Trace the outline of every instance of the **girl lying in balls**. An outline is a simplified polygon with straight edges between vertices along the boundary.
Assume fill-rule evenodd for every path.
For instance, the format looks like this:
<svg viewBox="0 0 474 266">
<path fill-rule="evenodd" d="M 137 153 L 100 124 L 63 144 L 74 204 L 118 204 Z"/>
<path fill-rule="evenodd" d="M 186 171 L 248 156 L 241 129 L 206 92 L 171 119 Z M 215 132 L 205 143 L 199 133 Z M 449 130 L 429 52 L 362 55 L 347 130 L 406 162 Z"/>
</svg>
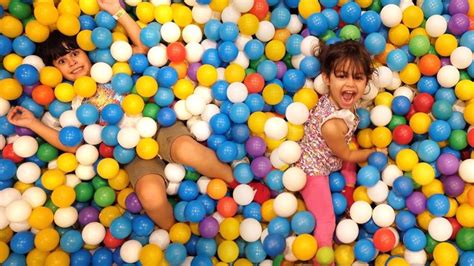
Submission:
<svg viewBox="0 0 474 266">
<path fill-rule="evenodd" d="M 230 166 L 219 161 L 214 151 L 204 146 L 195 140 L 182 122 L 178 122 L 168 127 L 158 129 L 156 138 L 159 148 L 159 158 L 145 160 L 137 157 L 129 164 L 125 166 L 132 184 L 145 211 L 154 222 L 162 228 L 169 229 L 174 223 L 173 209 L 167 198 L 166 191 L 167 183 L 164 172 L 166 162 L 176 163 L 190 166 L 203 175 L 212 178 L 219 178 L 228 183 L 234 182 L 232 171 Z M 76 81 L 78 78 L 90 75 L 92 64 L 86 52 L 79 47 L 75 37 L 66 36 L 57 31 L 53 31 L 44 43 L 39 44 L 38 55 L 42 58 L 46 65 L 53 65 L 59 70 L 64 78 L 72 82 Z M 46 141 L 62 151 L 74 153 L 80 145 L 68 146 L 61 143 L 58 130 L 44 123 L 38 119 L 26 108 L 16 106 L 10 110 L 7 116 L 9 122 L 16 126 L 29 128 Z M 141 43 L 139 36 L 140 29 L 136 23 L 121 7 L 118 0 L 98 0 L 101 8 L 114 16 L 125 29 L 134 45 L 132 50 L 136 53 L 144 53 L 149 49 Z M 98 84 L 95 94 L 88 98 L 76 97 L 72 102 L 72 108 L 77 109 L 83 104 L 88 103 L 99 110 L 112 103 L 120 104 L 123 97 L 115 92 L 110 83 L 106 84 Z"/>
</svg>

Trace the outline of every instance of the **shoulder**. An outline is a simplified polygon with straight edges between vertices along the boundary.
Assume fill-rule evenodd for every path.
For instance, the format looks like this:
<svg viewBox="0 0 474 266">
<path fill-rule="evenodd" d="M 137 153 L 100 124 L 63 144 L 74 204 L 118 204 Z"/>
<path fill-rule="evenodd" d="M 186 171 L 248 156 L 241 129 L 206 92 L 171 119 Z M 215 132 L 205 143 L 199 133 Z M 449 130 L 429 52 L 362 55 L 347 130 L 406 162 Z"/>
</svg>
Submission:
<svg viewBox="0 0 474 266">
<path fill-rule="evenodd" d="M 339 118 L 332 118 L 328 120 L 321 126 L 321 133 L 326 136 L 331 136 L 344 135 L 347 133 L 348 129 L 346 122 L 343 119 Z"/>
</svg>

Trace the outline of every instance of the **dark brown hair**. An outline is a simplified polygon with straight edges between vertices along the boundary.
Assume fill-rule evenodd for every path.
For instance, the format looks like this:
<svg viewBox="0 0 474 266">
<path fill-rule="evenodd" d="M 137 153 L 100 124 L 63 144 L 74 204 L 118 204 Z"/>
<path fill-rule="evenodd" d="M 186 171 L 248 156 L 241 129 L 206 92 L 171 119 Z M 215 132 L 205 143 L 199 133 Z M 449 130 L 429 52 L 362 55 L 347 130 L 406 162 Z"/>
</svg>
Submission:
<svg viewBox="0 0 474 266">
<path fill-rule="evenodd" d="M 38 44 L 36 54 L 41 58 L 42 58 L 44 63 L 51 66 L 53 63 L 53 61 L 77 49 L 80 49 L 76 41 L 76 36 L 67 36 L 56 30 L 51 32 L 47 40 L 42 43 Z"/>
</svg>

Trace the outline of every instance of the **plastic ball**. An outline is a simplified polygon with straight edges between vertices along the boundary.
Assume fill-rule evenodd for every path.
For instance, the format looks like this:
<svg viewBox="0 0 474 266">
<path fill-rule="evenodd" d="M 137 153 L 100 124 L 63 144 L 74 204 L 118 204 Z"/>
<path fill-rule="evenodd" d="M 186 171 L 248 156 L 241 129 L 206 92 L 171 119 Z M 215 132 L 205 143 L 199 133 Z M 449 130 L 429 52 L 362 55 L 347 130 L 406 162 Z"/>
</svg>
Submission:
<svg viewBox="0 0 474 266">
<path fill-rule="evenodd" d="M 252 218 L 249 218 L 245 219 L 241 222 L 239 232 L 240 230 L 240 235 L 245 241 L 249 242 L 253 242 L 259 239 L 261 235 L 262 231 L 262 229 L 260 223 L 256 220 Z"/>
<path fill-rule="evenodd" d="M 450 223 L 446 218 L 440 217 L 436 217 L 431 220 L 429 224 L 428 231 L 430 235 L 434 240 L 442 242 L 448 240 L 451 236 L 453 229 Z"/>
<path fill-rule="evenodd" d="M 382 252 L 387 252 L 393 249 L 396 243 L 396 237 L 392 230 L 388 228 L 381 228 L 375 232 L 373 240 L 375 248 Z"/>
<path fill-rule="evenodd" d="M 433 254 L 434 260 L 436 263 L 443 264 L 455 265 L 458 261 L 459 257 L 458 251 L 454 245 L 447 242 L 445 242 L 438 244 L 434 249 Z"/>
<path fill-rule="evenodd" d="M 100 243 L 101 243 L 105 236 L 106 231 L 103 225 L 97 222 L 93 222 L 89 223 L 83 228 L 82 233 L 82 237 L 85 243 L 91 245 L 96 245 Z"/>
<path fill-rule="evenodd" d="M 339 241 L 345 244 L 347 244 L 351 243 L 356 240 L 357 237 L 359 233 L 359 228 L 357 224 L 357 223 L 350 219 L 344 219 L 337 224 L 336 231 L 336 236 Z"/>
</svg>

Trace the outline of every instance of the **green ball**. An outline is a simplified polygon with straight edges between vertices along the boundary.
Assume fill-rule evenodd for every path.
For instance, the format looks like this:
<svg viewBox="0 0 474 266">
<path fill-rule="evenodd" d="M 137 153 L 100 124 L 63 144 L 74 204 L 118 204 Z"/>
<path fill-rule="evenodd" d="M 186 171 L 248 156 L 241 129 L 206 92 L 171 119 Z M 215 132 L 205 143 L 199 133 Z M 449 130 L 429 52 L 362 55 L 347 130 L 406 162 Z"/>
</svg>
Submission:
<svg viewBox="0 0 474 266">
<path fill-rule="evenodd" d="M 430 45 L 430 47 L 428 53 L 428 54 L 432 54 L 438 56 L 438 53 L 437 53 L 434 45 Z"/>
<path fill-rule="evenodd" d="M 388 127 L 391 131 L 395 130 L 393 129 L 399 125 L 405 125 L 407 122 L 405 117 L 403 116 L 397 115 L 393 115 L 391 120 L 389 124 L 388 123 Z"/>
<path fill-rule="evenodd" d="M 382 8 L 381 0 L 374 0 L 371 5 L 370 5 L 368 9 L 374 11 L 378 13 L 380 13 L 380 12 Z"/>
<path fill-rule="evenodd" d="M 341 30 L 339 36 L 342 40 L 356 40 L 356 41 L 360 40 L 361 36 L 361 34 L 360 30 L 357 26 L 353 25 L 345 25 Z"/>
<path fill-rule="evenodd" d="M 170 203 L 173 208 L 174 208 L 178 201 L 175 197 L 168 196 L 170 197 L 167 198 L 169 203 Z"/>
<path fill-rule="evenodd" d="M 422 56 L 428 53 L 430 49 L 430 42 L 427 36 L 419 35 L 412 38 L 409 42 L 409 49 L 410 53 L 417 57 Z"/>
<path fill-rule="evenodd" d="M 331 30 L 327 30 L 321 37 L 321 39 L 325 41 L 326 42 L 330 39 L 336 37 L 336 36 L 335 32 Z"/>
<path fill-rule="evenodd" d="M 81 183 L 75 186 L 74 188 L 76 195 L 76 201 L 81 202 L 87 202 L 91 200 L 94 194 L 94 188 L 92 184 L 88 182 L 81 182 Z"/>
<path fill-rule="evenodd" d="M 156 120 L 157 115 L 160 109 L 160 108 L 157 104 L 153 103 L 147 103 L 144 108 L 143 112 L 143 116 L 146 117 L 152 118 L 152 119 Z"/>
<path fill-rule="evenodd" d="M 456 236 L 456 242 L 459 247 L 460 248 L 465 251 L 474 251 L 474 228 L 461 228 L 458 232 Z"/>
<path fill-rule="evenodd" d="M 288 69 L 292 69 L 293 67 L 292 63 L 291 62 L 292 55 L 288 53 L 287 52 L 282 60 L 284 62 Z"/>
<path fill-rule="evenodd" d="M 105 187 L 101 187 L 95 191 L 94 196 L 94 201 L 97 205 L 101 207 L 105 207 L 109 206 L 115 202 L 115 191 L 111 188 L 107 186 L 103 186 Z"/>
<path fill-rule="evenodd" d="M 333 263 L 334 261 L 334 252 L 331 247 L 323 247 L 317 250 L 316 259 L 319 264 L 324 265 L 329 265 Z"/>
<path fill-rule="evenodd" d="M 268 59 L 264 56 L 266 55 L 262 55 L 259 59 L 255 60 L 251 60 L 249 64 L 250 68 L 255 69 L 257 69 L 258 65 L 262 62 Z"/>
<path fill-rule="evenodd" d="M 469 74 L 466 72 L 468 71 L 462 70 L 460 72 L 460 80 L 470 80 L 471 78 Z"/>
<path fill-rule="evenodd" d="M 57 158 L 58 156 L 58 150 L 50 144 L 48 143 L 44 143 L 39 146 L 37 153 L 38 158 L 43 161 L 48 162 L 49 162 Z"/>
<path fill-rule="evenodd" d="M 191 171 L 187 170 L 185 175 L 185 179 L 188 180 L 197 181 L 199 179 L 200 175 L 200 174 L 194 171 Z"/>
<path fill-rule="evenodd" d="M 102 187 L 107 186 L 108 186 L 108 181 L 107 181 L 104 179 L 97 175 L 92 179 L 92 185 L 95 190 L 96 190 Z"/>
<path fill-rule="evenodd" d="M 246 70 L 245 68 L 245 72 L 246 76 L 250 75 L 251 74 L 256 73 L 256 70 L 251 68 L 247 68 Z"/>
<path fill-rule="evenodd" d="M 434 250 L 434 249 L 439 242 L 435 240 L 428 234 L 426 234 L 426 238 L 427 242 L 425 248 L 426 252 L 430 254 L 432 254 Z"/>
<path fill-rule="evenodd" d="M 9 10 L 10 14 L 17 18 L 21 20 L 26 18 L 30 16 L 32 12 L 31 6 L 27 4 L 20 1 L 11 1 L 8 7 L 8 12 Z"/>
<path fill-rule="evenodd" d="M 452 148 L 459 151 L 467 147 L 468 144 L 467 139 L 467 133 L 463 130 L 458 130 L 453 130 L 449 138 L 448 137 L 448 142 L 451 148 Z"/>
<path fill-rule="evenodd" d="M 272 266 L 280 266 L 282 263 L 284 259 L 284 255 L 282 254 L 279 255 L 273 259 L 273 261 Z"/>
<path fill-rule="evenodd" d="M 55 212 L 59 207 L 54 204 L 51 199 L 48 199 L 45 204 L 44 207 L 46 207 L 50 209 L 51 209 L 51 210 L 54 214 Z"/>
</svg>

